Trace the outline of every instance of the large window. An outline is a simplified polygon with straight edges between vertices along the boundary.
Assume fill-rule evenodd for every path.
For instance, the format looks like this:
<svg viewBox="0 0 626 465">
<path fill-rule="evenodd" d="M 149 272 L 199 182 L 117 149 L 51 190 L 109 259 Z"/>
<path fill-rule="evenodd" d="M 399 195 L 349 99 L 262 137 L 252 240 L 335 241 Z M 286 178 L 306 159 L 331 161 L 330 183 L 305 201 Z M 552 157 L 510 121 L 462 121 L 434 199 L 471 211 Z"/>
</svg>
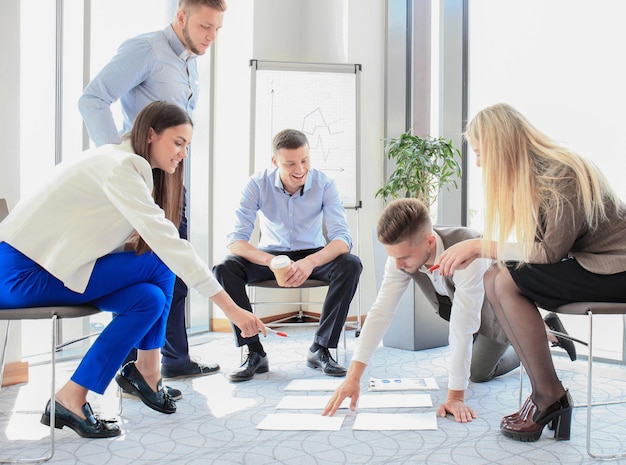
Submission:
<svg viewBox="0 0 626 465">
<path fill-rule="evenodd" d="M 581 0 L 468 0 L 469 24 L 469 77 L 468 81 L 469 119 L 482 108 L 500 102 L 510 103 L 519 110 L 536 126 L 547 134 L 595 162 L 606 175 L 622 198 L 626 198 L 626 184 L 622 180 L 626 165 L 623 145 L 619 138 L 626 124 L 626 95 L 624 91 L 625 71 L 620 58 L 626 48 L 626 29 L 622 26 L 626 11 L 626 2 L 619 0 L 599 0 L 592 2 Z M 601 356 L 622 360 L 623 317 L 598 318 L 597 330 L 602 336 Z M 479 229 L 483 227 L 481 214 L 483 207 L 480 171 L 475 165 L 475 155 L 470 151 L 468 164 L 469 184 L 469 224 Z M 571 318 L 566 321 L 567 329 L 580 336 L 585 336 L 583 318 Z"/>
</svg>

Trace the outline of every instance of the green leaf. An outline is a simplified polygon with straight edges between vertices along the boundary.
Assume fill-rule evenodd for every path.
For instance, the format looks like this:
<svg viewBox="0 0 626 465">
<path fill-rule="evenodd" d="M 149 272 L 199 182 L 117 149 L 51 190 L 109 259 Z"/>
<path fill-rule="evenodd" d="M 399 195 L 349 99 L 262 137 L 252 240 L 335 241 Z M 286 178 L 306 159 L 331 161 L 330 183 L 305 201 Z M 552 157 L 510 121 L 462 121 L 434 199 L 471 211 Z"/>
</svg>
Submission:
<svg viewBox="0 0 626 465">
<path fill-rule="evenodd" d="M 381 197 L 385 200 L 391 197 L 395 198 L 404 197 L 417 197 L 430 206 L 435 200 L 438 194 L 444 186 L 448 191 L 451 185 L 458 189 L 457 180 L 461 176 L 460 151 L 452 145 L 452 141 L 448 139 L 427 137 L 423 138 L 415 135 L 409 130 L 398 137 L 385 139 L 385 156 L 394 162 L 395 168 L 388 179 L 376 193 L 376 197 Z"/>
</svg>

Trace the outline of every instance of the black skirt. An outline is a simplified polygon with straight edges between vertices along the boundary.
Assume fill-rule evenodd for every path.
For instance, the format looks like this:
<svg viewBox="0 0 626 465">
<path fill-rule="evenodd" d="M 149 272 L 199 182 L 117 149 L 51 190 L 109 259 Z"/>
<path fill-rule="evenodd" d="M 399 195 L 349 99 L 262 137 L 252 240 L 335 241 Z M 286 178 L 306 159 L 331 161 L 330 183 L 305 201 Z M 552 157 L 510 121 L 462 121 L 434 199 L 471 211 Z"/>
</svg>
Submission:
<svg viewBox="0 0 626 465">
<path fill-rule="evenodd" d="M 574 302 L 626 302 L 626 272 L 606 275 L 592 273 L 583 268 L 574 258 L 568 257 L 560 262 L 553 264 L 525 264 L 517 269 L 517 262 L 507 262 L 507 266 L 515 283 L 520 289 L 523 295 L 531 299 L 540 307 L 547 310 L 553 310 L 562 305 Z"/>
</svg>

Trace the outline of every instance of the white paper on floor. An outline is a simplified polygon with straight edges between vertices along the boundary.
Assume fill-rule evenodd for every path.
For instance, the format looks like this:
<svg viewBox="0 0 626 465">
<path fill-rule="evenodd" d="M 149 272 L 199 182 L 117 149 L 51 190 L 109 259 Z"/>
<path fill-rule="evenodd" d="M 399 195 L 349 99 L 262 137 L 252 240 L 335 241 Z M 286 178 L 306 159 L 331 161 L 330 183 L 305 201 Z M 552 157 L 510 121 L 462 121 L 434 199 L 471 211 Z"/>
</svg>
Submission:
<svg viewBox="0 0 626 465">
<path fill-rule="evenodd" d="M 294 379 L 285 387 L 285 391 L 334 391 L 343 382 L 344 378 L 337 378 L 335 379 Z"/>
<path fill-rule="evenodd" d="M 368 430 L 381 431 L 385 430 L 389 431 L 394 430 L 437 430 L 437 426 L 436 411 L 421 413 L 392 413 L 388 414 L 384 413 L 359 413 L 356 417 L 353 427 L 354 430 Z"/>
<path fill-rule="evenodd" d="M 357 404 L 358 409 L 381 408 L 409 408 L 432 407 L 432 400 L 430 394 L 401 394 L 369 395 L 365 394 L 360 396 Z M 302 396 L 303 395 L 291 396 L 288 395 L 282 398 L 276 407 L 278 409 L 324 409 L 331 398 L 331 395 L 324 395 Z M 351 399 L 346 397 L 339 408 L 348 409 L 350 406 Z"/>
<path fill-rule="evenodd" d="M 369 383 L 369 391 L 386 391 L 409 390 L 438 390 L 439 388 L 435 378 L 396 378 L 386 379 L 370 378 Z"/>
<path fill-rule="evenodd" d="M 346 415 L 336 415 L 332 417 L 324 416 L 317 414 L 283 413 L 276 413 L 274 414 L 269 414 L 257 425 L 257 429 L 270 430 L 292 431 L 317 430 L 339 431 Z"/>
</svg>

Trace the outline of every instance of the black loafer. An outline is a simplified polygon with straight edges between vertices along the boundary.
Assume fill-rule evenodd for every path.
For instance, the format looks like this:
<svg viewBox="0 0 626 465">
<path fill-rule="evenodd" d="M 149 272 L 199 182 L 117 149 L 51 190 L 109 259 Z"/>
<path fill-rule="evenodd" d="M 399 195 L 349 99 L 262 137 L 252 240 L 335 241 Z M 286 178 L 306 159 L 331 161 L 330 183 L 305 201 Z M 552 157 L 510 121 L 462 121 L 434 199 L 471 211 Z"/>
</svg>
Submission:
<svg viewBox="0 0 626 465">
<path fill-rule="evenodd" d="M 173 400 L 177 401 L 182 399 L 183 395 L 181 390 L 165 385 L 164 388 L 168 393 Z M 128 392 L 122 389 L 122 398 L 128 398 L 132 399 L 139 400 L 138 396 L 136 394 Z"/>
<path fill-rule="evenodd" d="M 572 362 L 577 359 L 576 349 L 573 341 L 559 336 L 555 334 L 554 336 L 557 338 L 557 342 L 552 343 L 552 347 L 560 347 L 564 349 L 568 354 Z M 560 319 L 556 313 L 550 312 L 544 317 L 544 321 L 548 327 L 552 330 L 563 334 L 568 335 Z"/>
<path fill-rule="evenodd" d="M 323 348 L 323 347 L 314 352 L 309 352 L 307 356 L 307 365 L 312 368 L 320 368 L 324 374 L 330 376 L 341 377 L 345 376 L 347 371 L 346 368 L 338 364 L 332 357 L 328 348 Z"/>
<path fill-rule="evenodd" d="M 89 403 L 85 403 L 82 407 L 82 411 L 86 419 L 81 418 L 66 408 L 58 402 L 55 402 L 55 428 L 61 429 L 66 425 L 82 437 L 89 438 L 106 438 L 118 436 L 122 433 L 118 424 L 112 421 L 99 419 L 94 415 Z M 50 399 L 40 420 L 45 426 L 50 426 Z"/>
<path fill-rule="evenodd" d="M 263 356 L 255 352 L 249 352 L 246 359 L 239 369 L 230 373 L 229 378 L 232 382 L 237 382 L 246 381 L 252 379 L 255 373 L 264 373 L 269 371 L 269 363 L 267 355 Z"/>
<path fill-rule="evenodd" d="M 171 414 L 176 412 L 176 403 L 168 393 L 162 386 L 162 380 L 159 380 L 158 387 L 158 391 L 154 392 L 137 369 L 134 362 L 129 362 L 122 368 L 121 373 L 115 377 L 117 384 L 124 390 L 139 397 L 145 405 L 153 409 L 162 413 Z"/>
</svg>

